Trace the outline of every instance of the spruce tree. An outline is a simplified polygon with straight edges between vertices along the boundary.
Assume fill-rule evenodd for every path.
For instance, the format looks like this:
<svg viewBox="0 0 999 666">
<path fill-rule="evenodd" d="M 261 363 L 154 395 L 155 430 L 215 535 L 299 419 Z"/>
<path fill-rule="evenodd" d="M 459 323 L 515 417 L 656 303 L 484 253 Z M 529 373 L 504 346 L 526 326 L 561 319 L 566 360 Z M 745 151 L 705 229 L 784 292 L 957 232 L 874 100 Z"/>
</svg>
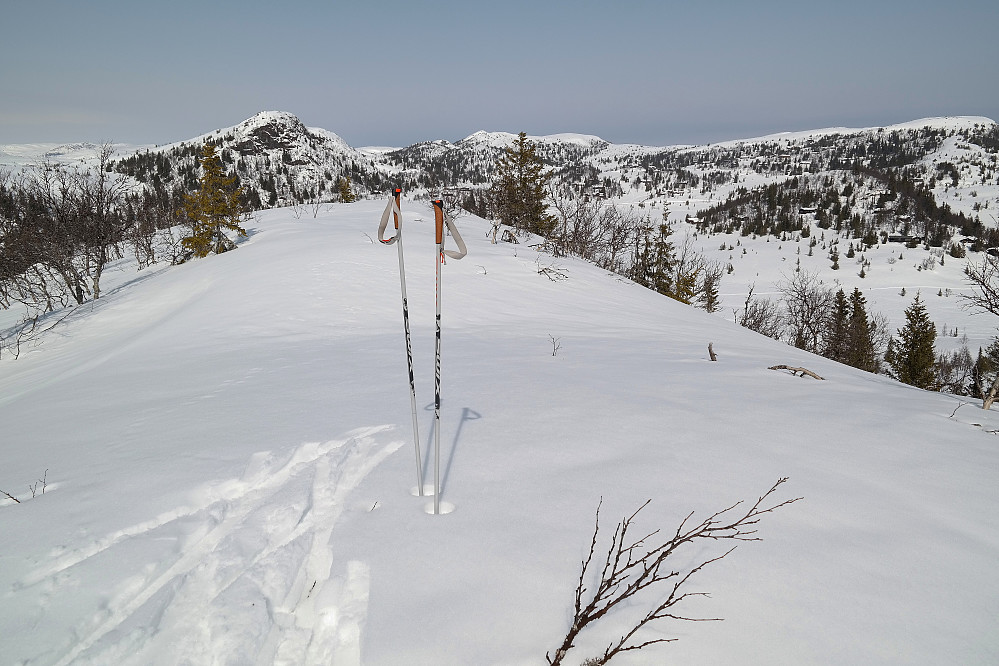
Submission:
<svg viewBox="0 0 999 666">
<path fill-rule="evenodd" d="M 547 210 L 545 187 L 551 177 L 537 153 L 535 144 L 527 139 L 527 134 L 521 131 L 512 146 L 506 148 L 496 164 L 494 180 L 489 192 L 495 214 L 501 222 L 522 231 L 546 236 L 554 230 L 556 220 Z"/>
<path fill-rule="evenodd" d="M 204 257 L 213 252 L 218 254 L 234 248 L 235 244 L 225 233 L 230 230 L 241 236 L 247 235 L 241 224 L 245 210 L 241 202 L 243 190 L 236 185 L 236 176 L 225 176 L 221 162 L 212 143 L 205 143 L 201 156 L 202 175 L 199 181 L 199 188 L 194 194 L 184 195 L 183 212 L 191 227 L 191 235 L 182 239 L 182 245 L 197 257 Z"/>
<path fill-rule="evenodd" d="M 973 366 L 967 390 L 968 394 L 972 397 L 980 399 L 984 398 L 986 389 L 985 385 L 988 380 L 987 377 L 991 369 L 991 361 L 984 355 L 981 347 L 979 347 L 977 358 Z"/>
<path fill-rule="evenodd" d="M 353 191 L 349 180 L 344 177 L 340 177 L 337 182 L 337 191 L 340 201 L 344 203 L 352 203 L 356 201 L 356 196 Z"/>
<path fill-rule="evenodd" d="M 848 332 L 850 315 L 850 306 L 843 290 L 839 289 L 836 294 L 832 314 L 830 318 L 823 351 L 823 355 L 838 362 L 847 363 L 849 348 Z"/>
<path fill-rule="evenodd" d="M 859 289 L 855 288 L 850 298 L 850 316 L 847 329 L 847 354 L 845 362 L 849 365 L 870 372 L 878 372 L 879 364 L 875 350 L 873 335 L 865 307 L 866 301 Z"/>
<path fill-rule="evenodd" d="M 924 305 L 917 294 L 911 306 L 905 310 L 906 322 L 904 327 L 898 330 L 899 339 L 890 339 L 885 359 L 889 366 L 891 375 L 900 381 L 924 389 L 935 390 L 937 382 L 935 368 L 936 360 L 934 346 L 936 334 L 936 327 L 930 319 Z"/>
<path fill-rule="evenodd" d="M 672 226 L 667 223 L 661 223 L 655 231 L 649 226 L 644 227 L 639 234 L 629 273 L 629 277 L 636 283 L 662 294 L 675 297 L 676 285 L 674 280 L 675 256 L 675 247 L 671 239 L 673 232 Z"/>
<path fill-rule="evenodd" d="M 697 296 L 697 305 L 708 312 L 714 312 L 720 309 L 720 298 L 718 285 L 721 279 L 721 266 L 715 266 L 705 270 L 700 290 Z"/>
</svg>

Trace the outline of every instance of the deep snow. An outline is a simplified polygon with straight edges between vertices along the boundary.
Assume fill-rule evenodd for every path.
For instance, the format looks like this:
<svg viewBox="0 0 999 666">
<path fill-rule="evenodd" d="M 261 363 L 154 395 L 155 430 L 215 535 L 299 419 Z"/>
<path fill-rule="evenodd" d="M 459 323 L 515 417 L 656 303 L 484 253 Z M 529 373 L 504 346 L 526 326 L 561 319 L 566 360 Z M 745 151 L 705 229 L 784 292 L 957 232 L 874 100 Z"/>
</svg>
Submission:
<svg viewBox="0 0 999 666">
<path fill-rule="evenodd" d="M 331 206 L 315 220 L 280 209 L 258 214 L 239 250 L 180 266 L 118 272 L 120 286 L 80 308 L 15 361 L 0 361 L 1 487 L 24 501 L 0 503 L 0 662 L 16 664 L 538 664 L 558 645 L 568 626 L 573 590 L 601 496 L 605 527 L 652 497 L 640 525 L 670 531 L 691 510 L 700 516 L 763 493 L 778 477 L 790 476 L 780 498 L 805 498 L 762 520 L 759 542 L 746 543 L 691 583 L 712 597 L 692 600 L 683 610 L 723 622 L 658 624 L 656 633 L 681 639 L 619 659 L 621 663 L 767 664 L 994 663 L 999 660 L 999 581 L 993 573 L 999 552 L 998 438 L 999 418 L 953 396 L 924 392 L 793 349 L 668 299 L 579 261 L 558 259 L 568 278 L 555 283 L 537 272 L 554 261 L 525 245 L 488 244 L 484 220 L 459 219 L 470 255 L 443 267 L 443 498 L 456 509 L 443 517 L 426 514 L 427 498 L 416 497 L 396 252 L 373 241 L 382 201 Z M 423 451 L 432 439 L 434 269 L 432 215 L 423 204 L 404 201 L 406 252 Z M 626 629 L 637 608 L 624 608 L 584 635 L 569 663 L 580 663 Z M 678 567 L 720 554 L 724 544 L 678 552 Z M 805 366 L 827 378 L 822 382 L 766 369 L 777 363 Z M 23 489 L 48 469 L 46 493 L 32 499 Z M 719 362 L 707 361 L 707 342 L 713 342 Z"/>
</svg>

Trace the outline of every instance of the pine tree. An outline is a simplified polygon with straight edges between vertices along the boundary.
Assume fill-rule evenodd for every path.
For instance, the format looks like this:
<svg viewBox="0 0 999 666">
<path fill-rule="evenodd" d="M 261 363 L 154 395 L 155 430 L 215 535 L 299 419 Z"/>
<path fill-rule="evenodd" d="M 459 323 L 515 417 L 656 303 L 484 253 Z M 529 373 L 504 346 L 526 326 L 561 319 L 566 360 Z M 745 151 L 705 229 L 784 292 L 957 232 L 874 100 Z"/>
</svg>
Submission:
<svg viewBox="0 0 999 666">
<path fill-rule="evenodd" d="M 936 334 L 936 327 L 930 319 L 924 305 L 917 294 L 911 306 L 905 310 L 906 322 L 904 327 L 898 330 L 899 340 L 890 339 L 885 359 L 890 367 L 890 374 L 900 381 L 924 389 L 935 390 L 937 383 L 935 369 L 936 360 L 934 346 Z"/>
<path fill-rule="evenodd" d="M 526 133 L 521 132 L 511 147 L 506 148 L 496 164 L 494 179 L 490 192 L 494 213 L 502 222 L 519 230 L 546 236 L 554 230 L 556 218 L 547 212 L 545 187 L 552 175 L 546 171 L 543 163 L 537 155 L 535 144 L 528 140 Z"/>
<path fill-rule="evenodd" d="M 850 305 L 851 311 L 847 329 L 847 353 L 845 362 L 849 365 L 870 372 L 877 372 L 880 365 L 877 358 L 873 336 L 865 307 L 866 301 L 859 289 L 855 288 L 850 298 Z"/>
<path fill-rule="evenodd" d="M 183 212 L 191 227 L 191 235 L 182 239 L 182 245 L 197 257 L 204 257 L 213 252 L 221 253 L 236 247 L 226 234 L 227 231 L 233 231 L 244 237 L 246 233 L 241 224 L 245 210 L 241 202 L 243 190 L 236 185 L 236 177 L 225 175 L 221 162 L 212 143 L 206 143 L 203 148 L 201 163 L 203 172 L 199 182 L 199 188 L 194 194 L 184 195 Z"/>
</svg>

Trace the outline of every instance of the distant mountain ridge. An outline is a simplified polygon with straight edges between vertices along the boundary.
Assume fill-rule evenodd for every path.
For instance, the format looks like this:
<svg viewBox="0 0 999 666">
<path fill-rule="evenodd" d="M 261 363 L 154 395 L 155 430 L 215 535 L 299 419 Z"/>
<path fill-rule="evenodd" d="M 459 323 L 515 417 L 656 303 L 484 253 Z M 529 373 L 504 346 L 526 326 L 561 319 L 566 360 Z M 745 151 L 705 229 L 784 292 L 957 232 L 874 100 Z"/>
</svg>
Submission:
<svg viewBox="0 0 999 666">
<path fill-rule="evenodd" d="M 784 183 L 796 179 L 838 181 L 841 189 L 863 169 L 884 181 L 899 177 L 928 191 L 938 204 L 992 227 L 999 224 L 993 217 L 999 208 L 999 126 L 989 118 L 970 116 L 922 119 L 891 126 L 871 128 L 831 128 L 775 134 L 712 144 L 661 147 L 610 143 L 596 136 L 577 134 L 529 136 L 553 174 L 554 189 L 564 197 L 592 196 L 631 207 L 668 209 L 683 219 L 738 195 L 740 191 Z M 360 197 L 380 196 L 398 186 L 415 199 L 454 193 L 462 205 L 480 214 L 487 212 L 484 192 L 491 181 L 495 161 L 517 136 L 513 133 L 478 131 L 458 141 L 434 140 L 397 148 L 354 148 L 332 131 L 307 126 L 292 113 L 266 110 L 236 125 L 170 144 L 128 151 L 121 146 L 116 169 L 136 179 L 166 201 L 196 187 L 201 146 L 206 141 L 215 142 L 226 168 L 237 175 L 254 209 L 337 200 L 337 180 L 346 178 Z M 34 158 L 68 162 L 86 160 L 96 151 L 92 144 L 34 144 L 30 146 L 0 146 L 0 163 L 24 164 Z M 859 178 L 855 186 L 875 190 L 873 183 Z"/>
</svg>

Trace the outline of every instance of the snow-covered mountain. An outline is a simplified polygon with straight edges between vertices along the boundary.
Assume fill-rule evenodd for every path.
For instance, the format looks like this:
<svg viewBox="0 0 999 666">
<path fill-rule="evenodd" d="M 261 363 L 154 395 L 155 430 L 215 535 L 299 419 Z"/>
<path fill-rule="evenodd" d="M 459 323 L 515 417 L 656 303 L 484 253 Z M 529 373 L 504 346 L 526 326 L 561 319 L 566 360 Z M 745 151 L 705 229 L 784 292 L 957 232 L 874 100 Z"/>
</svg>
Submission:
<svg viewBox="0 0 999 666">
<path fill-rule="evenodd" d="M 317 201 L 332 201 L 337 191 L 336 182 L 345 177 L 363 192 L 380 190 L 384 180 L 369 154 L 351 147 L 334 133 L 323 129 L 307 127 L 291 113 L 270 111 L 260 113 L 235 126 L 216 130 L 192 139 L 139 151 L 118 163 L 117 169 L 162 194 L 189 191 L 197 185 L 198 162 L 204 142 L 210 141 L 216 144 L 223 162 L 239 179 L 249 198 L 248 204 L 255 209 Z"/>
<path fill-rule="evenodd" d="M 700 146 L 647 146 L 611 144 L 595 136 L 574 134 L 531 136 L 541 158 L 552 168 L 558 189 L 567 196 L 591 195 L 605 198 L 607 202 L 651 209 L 667 209 L 679 220 L 736 197 L 741 192 L 805 177 L 822 194 L 851 185 L 863 194 L 884 190 L 889 175 L 932 197 L 935 206 L 992 228 L 999 224 L 999 125 L 984 117 L 950 117 L 925 119 L 879 128 L 831 128 L 780 134 Z M 446 191 L 464 190 L 463 201 L 484 213 L 483 189 L 489 185 L 497 157 L 517 138 L 513 133 L 480 131 L 454 143 L 442 139 L 399 148 L 354 149 L 329 130 L 306 127 L 296 116 L 285 112 L 262 112 L 239 124 L 170 145 L 137 149 L 132 157 L 120 160 L 118 168 L 159 192 L 160 196 L 189 189 L 196 183 L 198 154 L 204 140 L 217 142 L 226 165 L 238 175 L 255 209 L 336 199 L 336 180 L 346 177 L 360 196 L 377 196 L 397 186 L 418 197 L 437 196 Z M 0 164 L 22 164 L 33 159 L 82 159 L 96 148 L 34 144 L 30 146 L 0 146 Z M 873 205 L 861 215 L 884 207 Z"/>
</svg>

